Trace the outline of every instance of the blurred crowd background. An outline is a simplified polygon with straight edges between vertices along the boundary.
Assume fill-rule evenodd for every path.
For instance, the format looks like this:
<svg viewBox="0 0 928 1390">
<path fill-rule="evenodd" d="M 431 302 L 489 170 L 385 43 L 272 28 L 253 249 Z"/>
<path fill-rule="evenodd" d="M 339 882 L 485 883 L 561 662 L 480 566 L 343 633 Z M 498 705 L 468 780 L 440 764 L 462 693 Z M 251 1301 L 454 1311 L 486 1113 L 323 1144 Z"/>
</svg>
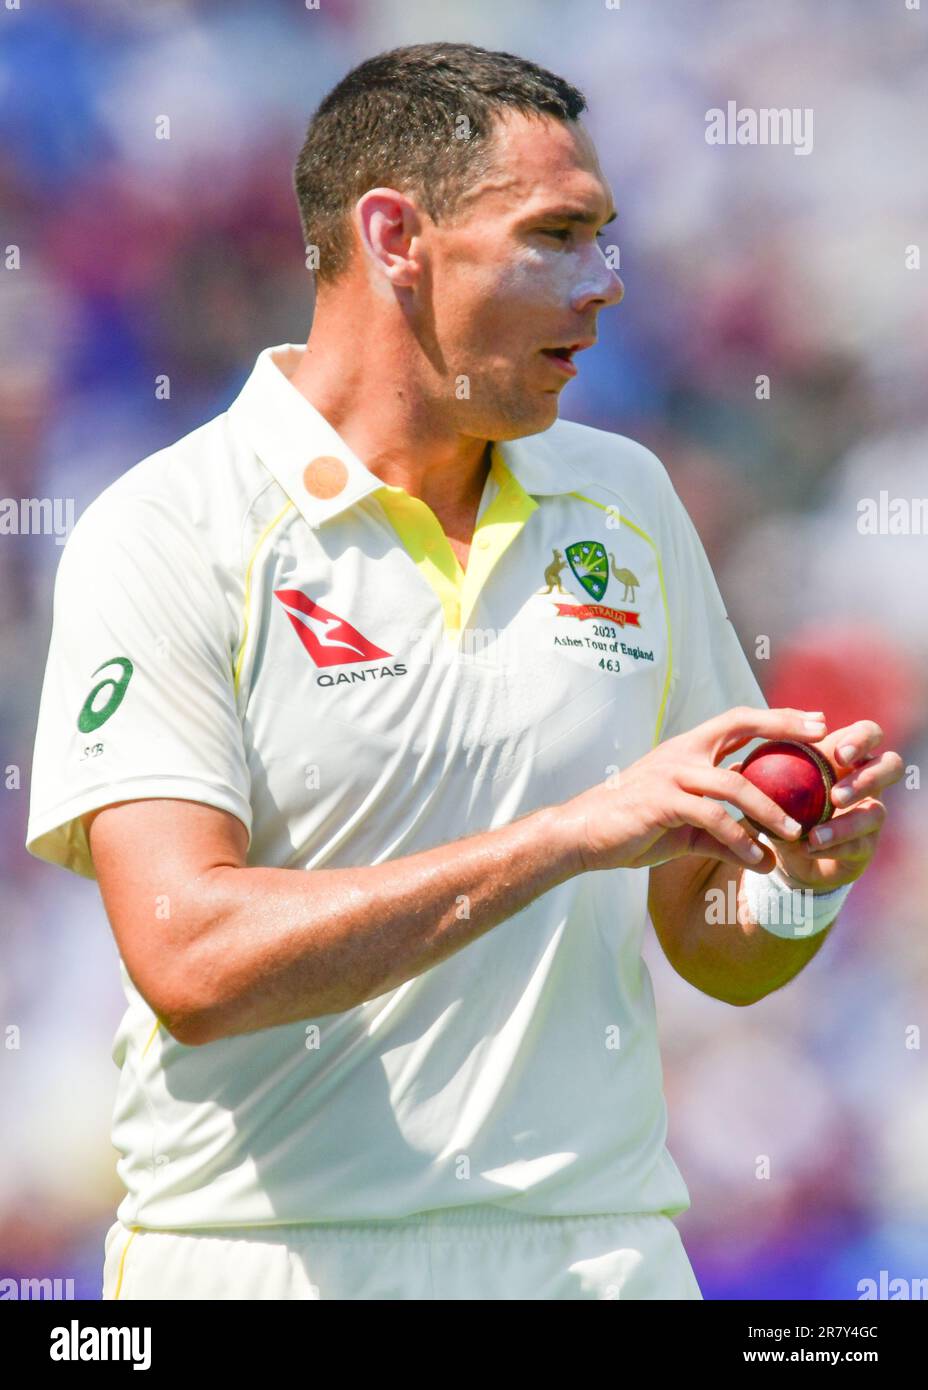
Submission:
<svg viewBox="0 0 928 1390">
<path fill-rule="evenodd" d="M 608 234 L 620 248 L 625 302 L 600 319 L 601 341 L 562 396 L 562 415 L 637 438 L 660 455 L 701 533 L 734 622 L 769 703 L 825 709 L 832 726 L 874 717 L 911 771 L 886 797 L 889 814 L 876 861 L 852 893 L 830 940 L 795 983 L 747 1010 L 705 998 L 672 973 L 650 932 L 646 957 L 657 995 L 670 1117 L 669 1146 L 689 1185 L 693 1206 L 678 1222 L 706 1298 L 856 1299 L 861 1278 L 928 1278 L 928 1086 L 916 1028 L 928 1026 L 928 790 L 916 784 L 928 771 L 928 534 L 861 535 L 860 500 L 928 496 L 928 276 L 910 248 L 928 256 L 928 10 L 864 0 L 760 0 L 562 5 L 540 0 L 446 6 L 350 0 L 197 3 L 59 2 L 0 11 L 0 245 L 21 247 L 20 267 L 0 269 L 0 495 L 74 498 L 75 516 L 124 469 L 227 408 L 265 345 L 306 341 L 313 303 L 291 184 L 291 168 L 313 107 L 351 66 L 380 49 L 435 39 L 464 40 L 534 58 L 577 84 L 621 215 Z M 123 1006 L 114 944 L 95 885 L 39 863 L 24 852 L 29 773 L 60 546 L 54 536 L 0 536 L 0 734 L 2 738 L 0 968 L 0 1276 L 71 1276 L 78 1296 L 99 1298 L 103 1237 L 122 1195 L 108 1130 L 117 1074 L 109 1049 Z M 740 106 L 813 109 L 813 149 L 706 144 L 706 110 Z M 171 116 L 171 140 L 154 139 L 156 117 Z M 171 400 L 155 399 L 155 377 L 168 374 Z M 758 375 L 770 376 L 770 400 L 756 399 Z M 757 1156 L 770 1155 L 771 1177 L 755 1177 Z M 19 1051 L 5 1037 L 11 1023 L 22 1031 Z"/>
</svg>

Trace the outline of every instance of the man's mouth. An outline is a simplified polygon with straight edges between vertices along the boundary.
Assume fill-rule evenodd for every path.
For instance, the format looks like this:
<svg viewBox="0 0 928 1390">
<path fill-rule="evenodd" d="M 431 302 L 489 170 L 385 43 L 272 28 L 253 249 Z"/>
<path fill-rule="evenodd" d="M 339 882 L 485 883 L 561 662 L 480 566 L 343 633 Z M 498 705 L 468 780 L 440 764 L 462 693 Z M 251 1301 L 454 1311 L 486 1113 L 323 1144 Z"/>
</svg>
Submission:
<svg viewBox="0 0 928 1390">
<path fill-rule="evenodd" d="M 576 376 L 577 368 L 572 359 L 575 348 L 557 348 L 555 349 L 543 349 L 542 353 L 553 363 L 570 376 Z"/>
<path fill-rule="evenodd" d="M 574 354 L 592 345 L 594 340 L 582 340 L 572 344 L 558 346 L 541 350 L 543 354 L 570 376 L 577 375 L 577 368 L 573 360 Z"/>
</svg>

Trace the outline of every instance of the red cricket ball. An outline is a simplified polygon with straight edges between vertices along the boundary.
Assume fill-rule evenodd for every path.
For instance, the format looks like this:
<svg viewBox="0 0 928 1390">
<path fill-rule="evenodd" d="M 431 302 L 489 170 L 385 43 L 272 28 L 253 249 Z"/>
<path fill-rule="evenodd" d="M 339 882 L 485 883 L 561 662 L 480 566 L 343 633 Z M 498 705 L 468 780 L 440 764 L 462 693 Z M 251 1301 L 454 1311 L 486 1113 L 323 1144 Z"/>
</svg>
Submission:
<svg viewBox="0 0 928 1390">
<path fill-rule="evenodd" d="M 790 740 L 770 740 L 760 745 L 749 754 L 740 769 L 741 775 L 762 791 L 802 826 L 804 834 L 831 817 L 833 810 L 830 793 L 835 778 L 832 768 L 825 757 L 806 743 Z M 769 834 L 770 830 L 748 817 L 753 825 Z"/>
</svg>

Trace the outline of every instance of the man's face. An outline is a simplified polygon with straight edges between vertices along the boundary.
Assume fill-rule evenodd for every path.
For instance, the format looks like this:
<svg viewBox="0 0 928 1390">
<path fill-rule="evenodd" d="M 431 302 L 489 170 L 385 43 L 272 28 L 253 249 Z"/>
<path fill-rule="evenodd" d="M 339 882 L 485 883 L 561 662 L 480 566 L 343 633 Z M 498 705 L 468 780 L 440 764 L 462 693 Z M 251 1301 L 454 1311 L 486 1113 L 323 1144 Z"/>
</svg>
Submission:
<svg viewBox="0 0 928 1390">
<path fill-rule="evenodd" d="M 483 438 L 510 439 L 544 430 L 557 419 L 559 395 L 571 374 L 544 351 L 596 339 L 598 311 L 621 300 L 625 288 L 607 263 L 597 235 L 614 214 L 613 200 L 587 132 L 577 123 L 512 114 L 496 126 L 494 168 L 469 191 L 465 202 L 450 222 L 426 223 L 423 242 L 428 254 L 428 333 L 423 335 L 423 346 L 446 381 L 461 433 Z M 468 379 L 469 395 L 456 389 L 461 377 Z M 582 373 L 582 355 L 574 365 Z"/>
</svg>

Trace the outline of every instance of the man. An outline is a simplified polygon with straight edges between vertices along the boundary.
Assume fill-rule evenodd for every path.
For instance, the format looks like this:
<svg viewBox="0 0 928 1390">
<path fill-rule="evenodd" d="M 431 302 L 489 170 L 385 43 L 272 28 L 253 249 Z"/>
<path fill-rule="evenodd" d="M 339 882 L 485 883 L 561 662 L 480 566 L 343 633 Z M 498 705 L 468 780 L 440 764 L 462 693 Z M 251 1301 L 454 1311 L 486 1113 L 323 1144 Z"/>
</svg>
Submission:
<svg viewBox="0 0 928 1390">
<path fill-rule="evenodd" d="M 597 240 L 615 213 L 573 86 L 529 62 L 465 45 L 432 43 L 377 56 L 347 75 L 317 110 L 298 161 L 296 183 L 306 243 L 319 257 L 309 343 L 267 348 L 229 411 L 129 470 L 82 515 L 62 555 L 37 738 L 28 849 L 98 881 L 119 949 L 129 1006 L 113 1046 L 122 1073 L 112 1132 L 127 1193 L 105 1243 L 104 1298 L 634 1299 L 702 1297 L 672 1218 L 690 1202 L 669 1152 L 652 992 L 640 951 L 648 911 L 669 961 L 699 990 L 742 1006 L 789 981 L 822 945 L 822 929 L 791 940 L 759 926 L 749 910 L 774 868 L 817 893 L 847 889 L 869 862 L 886 811 L 877 796 L 902 770 L 870 720 L 836 734 L 801 710 L 768 710 L 735 636 L 698 537 L 659 460 L 632 440 L 557 419 L 574 352 L 595 342 L 599 312 L 624 293 Z M 723 759 L 769 736 L 816 740 L 853 793 L 824 854 Z M 709 926 L 706 893 L 735 884 L 744 920 Z M 724 806 L 767 827 L 766 842 Z"/>
</svg>

